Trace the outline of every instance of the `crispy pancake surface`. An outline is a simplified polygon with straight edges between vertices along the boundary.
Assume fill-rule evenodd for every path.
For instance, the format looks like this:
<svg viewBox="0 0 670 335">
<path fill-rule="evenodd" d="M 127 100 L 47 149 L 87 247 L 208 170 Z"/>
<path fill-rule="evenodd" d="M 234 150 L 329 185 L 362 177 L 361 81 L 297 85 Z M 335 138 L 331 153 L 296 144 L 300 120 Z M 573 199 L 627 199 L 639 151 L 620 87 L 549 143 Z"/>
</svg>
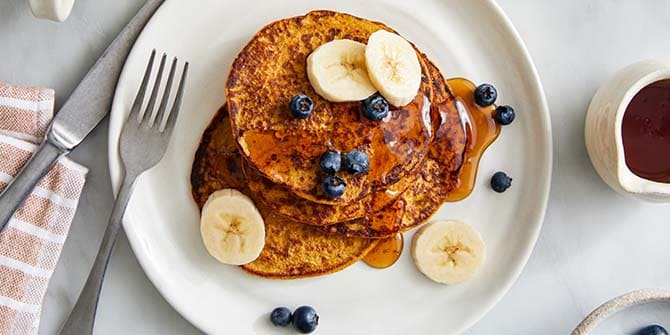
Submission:
<svg viewBox="0 0 670 335">
<path fill-rule="evenodd" d="M 379 211 L 393 203 L 417 178 L 417 171 L 412 171 L 397 182 L 386 187 L 382 187 L 359 200 L 347 205 L 329 205 L 313 202 L 295 195 L 290 189 L 274 183 L 257 170 L 245 163 L 244 168 L 245 174 L 248 180 L 249 189 L 259 201 L 263 202 L 265 206 L 283 216 L 296 221 L 320 226 L 331 225 L 342 222 L 354 220 Z M 427 64 L 427 78 L 432 81 L 433 76 L 440 81 L 439 85 L 444 88 L 438 89 L 428 95 L 430 100 L 440 101 L 444 104 L 453 99 L 453 95 L 448 90 L 448 86 L 437 69 L 424 54 L 419 54 L 423 64 Z M 458 137 L 460 133 L 453 133 L 453 137 Z M 435 115 L 433 119 L 438 120 L 440 115 Z M 415 170 L 421 170 L 419 165 Z M 361 228 L 355 230 L 360 232 Z"/>
<path fill-rule="evenodd" d="M 324 227 L 324 231 L 331 234 L 372 239 L 379 239 L 392 236 L 397 233 L 409 230 L 421 224 L 430 218 L 446 200 L 448 195 L 459 186 L 459 173 L 463 163 L 467 140 L 460 115 L 454 104 L 454 96 L 449 87 L 446 80 L 435 65 L 427 59 L 432 88 L 433 110 L 440 122 L 435 126 L 435 140 L 431 143 L 428 155 L 414 174 L 400 180 L 409 186 L 396 200 L 357 219 L 346 218 L 346 210 L 356 206 L 331 206 L 308 202 L 295 196 L 291 197 L 289 192 L 277 190 L 277 186 L 257 175 L 249 179 L 250 188 L 255 182 L 265 184 L 260 195 L 255 196 L 267 197 L 274 192 L 280 193 L 283 197 L 272 198 L 277 202 L 272 208 L 282 215 L 287 208 L 294 212 L 290 215 L 306 215 L 324 213 L 338 213 L 343 215 L 341 221 Z M 249 169 L 245 167 L 245 173 Z"/>
<path fill-rule="evenodd" d="M 259 258 L 253 262 L 241 267 L 246 271 L 263 277 L 279 279 L 292 279 L 324 275 L 342 270 L 362 258 L 376 244 L 374 240 L 328 234 L 317 227 L 288 220 L 272 214 L 270 210 L 259 206 L 266 225 L 266 239 L 264 248 Z M 224 105 L 219 111 L 203 134 L 200 146 L 197 151 L 191 174 L 192 194 L 197 204 L 201 209 L 211 193 L 222 188 L 234 188 L 249 195 L 242 169 L 242 158 L 234 143 L 227 111 Z"/>
<path fill-rule="evenodd" d="M 340 271 L 361 259 L 376 245 L 375 240 L 342 236 L 329 235 L 316 227 L 289 220 L 269 213 L 265 210 L 261 210 L 266 220 L 266 244 L 259 258 L 253 262 L 242 266 L 245 271 L 262 277 L 278 279 L 293 279 L 320 276 Z"/>
<path fill-rule="evenodd" d="M 284 187 L 302 198 L 326 204 L 351 204 L 379 188 L 394 184 L 413 171 L 424 158 L 433 136 L 429 97 L 432 88 L 424 63 L 421 88 L 412 102 L 403 108 L 392 107 L 389 118 L 379 121 L 372 121 L 363 116 L 361 102 L 331 103 L 316 95 L 309 82 L 306 71 L 306 58 L 316 47 L 335 39 L 351 39 L 365 43 L 369 35 L 379 29 L 393 31 L 384 24 L 333 11 L 315 11 L 302 16 L 276 21 L 261 29 L 238 55 L 231 68 L 226 87 L 226 92 L 235 139 L 249 164 L 272 182 Z M 359 150 L 365 152 L 370 159 L 370 171 L 365 175 L 338 174 L 348 185 L 343 197 L 331 199 L 323 194 L 321 187 L 325 175 L 320 171 L 318 162 L 322 154 L 329 150 L 344 152 Z M 309 95 L 315 102 L 314 112 L 308 119 L 299 120 L 292 117 L 288 107 L 292 96 L 303 93 Z"/>
<path fill-rule="evenodd" d="M 318 226 L 324 226 L 346 221 L 362 218 L 370 214 L 377 212 L 393 203 L 409 186 L 414 178 L 414 174 L 406 176 L 396 183 L 369 194 L 360 200 L 347 205 L 329 205 L 313 202 L 299 197 L 286 188 L 273 183 L 254 168 L 244 164 L 244 173 L 247 178 L 249 190 L 253 193 L 255 198 L 262 202 L 264 206 L 280 215 L 292 220 Z"/>
</svg>

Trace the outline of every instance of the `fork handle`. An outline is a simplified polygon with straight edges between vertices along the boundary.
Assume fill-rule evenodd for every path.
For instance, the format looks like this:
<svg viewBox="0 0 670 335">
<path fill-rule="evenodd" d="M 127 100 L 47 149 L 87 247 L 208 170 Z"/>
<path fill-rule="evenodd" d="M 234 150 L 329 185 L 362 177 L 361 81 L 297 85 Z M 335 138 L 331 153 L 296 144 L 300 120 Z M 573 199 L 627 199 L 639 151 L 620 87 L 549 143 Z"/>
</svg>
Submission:
<svg viewBox="0 0 670 335">
<path fill-rule="evenodd" d="M 101 245 L 90 273 L 83 289 L 70 315 L 61 329 L 60 335 L 73 335 L 92 334 L 101 289 L 115 240 L 121 226 L 121 221 L 130 198 L 134 183 L 135 177 L 126 177 L 115 202 L 107 228 L 103 237 Z"/>
<path fill-rule="evenodd" d="M 0 231 L 3 231 L 11 218 L 16 211 L 37 184 L 47 173 L 60 157 L 70 152 L 54 144 L 50 140 L 46 140 L 40 147 L 26 165 L 0 195 Z"/>
</svg>

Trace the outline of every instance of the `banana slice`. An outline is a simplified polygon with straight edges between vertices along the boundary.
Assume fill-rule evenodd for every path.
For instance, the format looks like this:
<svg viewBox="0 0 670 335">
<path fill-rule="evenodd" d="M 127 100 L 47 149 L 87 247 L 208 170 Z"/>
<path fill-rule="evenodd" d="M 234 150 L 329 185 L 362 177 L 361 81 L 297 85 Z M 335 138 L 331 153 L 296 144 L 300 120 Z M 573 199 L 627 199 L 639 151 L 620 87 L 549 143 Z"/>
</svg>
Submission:
<svg viewBox="0 0 670 335">
<path fill-rule="evenodd" d="M 263 219 L 250 198 L 234 189 L 225 189 L 212 193 L 203 207 L 201 218 L 201 233 L 204 244 L 209 253 L 221 263 L 236 265 L 248 264 L 258 258 L 265 244 L 265 228 Z"/>
<path fill-rule="evenodd" d="M 471 278 L 482 264 L 485 257 L 485 245 L 479 233 L 464 223 L 457 221 L 438 221 L 425 226 L 416 233 L 413 239 L 412 255 L 417 268 L 430 279 L 439 283 L 448 284 L 460 283 Z"/>
<path fill-rule="evenodd" d="M 416 52 L 409 42 L 400 36 L 383 30 L 379 30 L 370 35 L 365 52 L 365 56 L 368 73 L 373 84 L 390 104 L 399 107 L 404 106 L 411 102 L 416 96 L 421 84 L 421 67 Z"/>
<path fill-rule="evenodd" d="M 367 73 L 365 57 L 366 45 L 352 40 L 342 39 L 325 43 L 312 52 L 307 59 L 307 72 L 310 83 L 316 92 L 325 99 L 332 102 L 361 101 L 378 91 L 373 85 Z"/>
</svg>

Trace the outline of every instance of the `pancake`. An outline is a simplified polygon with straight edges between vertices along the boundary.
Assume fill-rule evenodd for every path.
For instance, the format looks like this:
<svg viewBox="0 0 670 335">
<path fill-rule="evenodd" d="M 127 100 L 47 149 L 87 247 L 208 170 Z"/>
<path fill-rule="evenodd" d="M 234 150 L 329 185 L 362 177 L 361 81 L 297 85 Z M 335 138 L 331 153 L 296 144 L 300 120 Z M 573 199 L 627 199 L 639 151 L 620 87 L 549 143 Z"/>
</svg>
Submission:
<svg viewBox="0 0 670 335">
<path fill-rule="evenodd" d="M 404 232 L 420 225 L 432 217 L 447 199 L 450 193 L 458 189 L 460 185 L 460 174 L 465 158 L 467 138 L 461 116 L 455 104 L 455 97 L 446 80 L 435 65 L 427 60 L 431 75 L 434 101 L 433 105 L 435 113 L 439 115 L 440 121 L 435 130 L 435 139 L 431 144 L 426 158 L 419 169 L 417 177 L 412 179 L 409 187 L 396 201 L 393 206 L 401 208 L 403 212 L 400 225 L 383 231 L 376 231 L 371 228 L 383 226 L 383 220 L 388 220 L 388 216 L 372 215 L 369 222 L 354 221 L 334 224 L 323 229 L 334 235 L 358 236 L 381 238 L 389 237 L 399 232 Z M 471 101 L 472 96 L 465 99 Z"/>
<path fill-rule="evenodd" d="M 299 197 L 287 188 L 274 183 L 262 175 L 259 171 L 248 164 L 244 164 L 244 171 L 248 181 L 249 190 L 254 194 L 255 198 L 262 202 L 268 208 L 289 219 L 318 226 L 331 225 L 342 222 L 354 220 L 379 211 L 393 203 L 409 186 L 417 177 L 413 172 L 402 178 L 394 184 L 378 189 L 359 200 L 347 205 L 329 205 L 312 202 Z M 440 90 L 436 91 L 441 95 L 435 98 L 431 89 L 429 96 L 431 100 L 438 98 L 442 100 L 452 99 L 453 95 L 449 92 L 444 92 L 444 87 L 449 87 L 442 81 Z M 427 78 L 432 78 L 433 76 L 442 78 L 437 68 L 431 64 L 428 68 Z M 431 62 L 424 54 L 420 54 L 420 58 L 425 65 Z"/>
<path fill-rule="evenodd" d="M 375 240 L 334 235 L 329 235 L 317 227 L 288 220 L 281 217 L 265 213 L 261 210 L 266 221 L 266 244 L 258 259 L 251 263 L 241 266 L 244 270 L 252 274 L 268 278 L 279 279 L 295 279 L 325 275 L 342 270 L 364 257 L 376 244 Z"/>
<path fill-rule="evenodd" d="M 191 173 L 192 196 L 201 209 L 211 193 L 224 188 L 233 188 L 239 190 L 246 190 L 246 181 L 242 172 L 242 160 L 232 136 L 227 109 L 225 105 L 219 109 L 202 135 L 200 144 L 196 152 Z"/>
<path fill-rule="evenodd" d="M 391 204 L 357 219 L 347 220 L 324 227 L 324 231 L 334 235 L 380 239 L 392 236 L 397 233 L 407 231 L 427 221 L 447 199 L 450 193 L 460 186 L 459 175 L 463 164 L 467 140 L 461 117 L 454 103 L 455 97 L 443 76 L 435 65 L 423 56 L 429 66 L 429 72 L 433 92 L 431 96 L 434 101 L 433 110 L 440 122 L 436 124 L 434 131 L 436 135 L 434 142 L 430 144 L 429 154 L 416 173 L 401 179 L 410 186 Z M 292 208 L 298 211 L 292 215 L 308 215 L 317 211 L 336 211 L 341 207 L 351 208 L 356 206 L 331 206 L 312 203 L 294 196 L 293 198 L 286 198 L 272 207 L 274 210 Z M 258 194 L 254 193 L 256 197 L 276 191 L 277 186 L 266 179 L 255 175 L 266 187 Z M 249 185 L 254 185 L 253 178 L 249 178 Z M 283 192 L 285 197 L 291 194 L 287 192 Z M 247 177 L 254 174 L 247 173 Z M 302 208 L 305 212 L 300 214 Z"/>
<path fill-rule="evenodd" d="M 406 176 L 396 183 L 366 196 L 360 200 L 348 205 L 329 205 L 312 202 L 297 196 L 286 188 L 273 183 L 254 168 L 244 164 L 244 173 L 247 178 L 249 190 L 253 193 L 255 199 L 263 203 L 263 205 L 280 215 L 292 220 L 318 226 L 323 226 L 356 219 L 364 217 L 369 214 L 378 212 L 393 203 L 409 186 L 414 177 L 413 175 Z"/>
<path fill-rule="evenodd" d="M 234 188 L 250 196 L 262 212 L 264 219 L 267 215 L 271 220 L 266 219 L 266 226 L 298 223 L 302 225 L 307 224 L 274 215 L 275 211 L 263 205 L 257 199 L 254 193 L 249 191 L 247 178 L 242 174 L 244 161 L 233 142 L 226 106 L 223 106 L 212 120 L 210 125 L 203 134 L 200 146 L 197 151 L 191 174 L 192 194 L 197 204 L 202 207 L 211 193 L 223 188 Z M 401 202 L 394 202 L 375 213 L 341 224 L 348 227 L 342 230 L 342 236 L 370 239 L 377 239 L 397 233 L 401 228 L 404 206 Z M 300 227 L 320 236 L 327 232 L 316 227 L 311 229 Z M 274 213 L 271 217 L 265 213 Z"/>
<path fill-rule="evenodd" d="M 358 261 L 368 253 L 376 244 L 374 240 L 328 234 L 317 227 L 287 220 L 272 214 L 272 211 L 262 207 L 256 203 L 265 221 L 266 235 L 265 246 L 257 260 L 241 267 L 247 272 L 268 278 L 283 279 L 293 279 L 323 275 L 339 271 Z M 191 175 L 192 191 L 193 198 L 201 209 L 211 193 L 222 188 L 234 188 L 250 196 L 242 170 L 242 158 L 233 140 L 227 111 L 224 105 L 218 112 L 204 133 L 199 147 L 196 153 Z"/>
<path fill-rule="evenodd" d="M 332 11 L 315 11 L 302 16 L 276 21 L 261 29 L 244 48 L 233 62 L 226 86 L 226 93 L 235 138 L 245 159 L 267 179 L 310 201 L 328 204 L 351 204 L 377 189 L 392 185 L 413 171 L 424 158 L 433 135 L 429 99 L 431 87 L 425 64 L 422 63 L 422 84 L 414 100 L 403 108 L 391 107 L 391 118 L 380 121 L 370 120 L 363 116 L 361 102 L 331 103 L 318 96 L 312 88 L 306 74 L 306 58 L 316 47 L 335 39 L 350 39 L 365 43 L 369 35 L 378 30 L 393 30 L 383 24 Z M 348 184 L 344 195 L 333 200 L 323 194 L 321 184 L 326 175 L 320 171 L 318 162 L 322 154 L 329 150 L 344 152 L 359 150 L 365 152 L 370 159 L 370 171 L 365 175 L 337 174 Z M 288 107 L 292 96 L 305 93 L 315 101 L 314 111 L 308 119 L 299 120 L 292 117 Z"/>
</svg>

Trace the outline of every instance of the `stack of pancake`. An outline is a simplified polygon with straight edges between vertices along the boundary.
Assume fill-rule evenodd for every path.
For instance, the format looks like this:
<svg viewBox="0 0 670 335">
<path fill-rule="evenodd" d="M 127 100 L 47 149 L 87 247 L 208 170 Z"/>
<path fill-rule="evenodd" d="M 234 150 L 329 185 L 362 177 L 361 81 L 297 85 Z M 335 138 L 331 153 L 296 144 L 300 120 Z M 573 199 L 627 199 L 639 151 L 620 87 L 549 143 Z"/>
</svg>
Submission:
<svg viewBox="0 0 670 335">
<path fill-rule="evenodd" d="M 306 59 L 315 48 L 334 39 L 351 39 L 365 44 L 369 35 L 380 29 L 395 32 L 381 23 L 331 11 L 315 11 L 302 16 L 272 22 L 257 33 L 233 62 L 226 87 L 227 104 L 220 109 L 205 132 L 195 158 L 191 177 L 193 196 L 201 209 L 211 192 L 225 188 L 235 188 L 251 197 L 263 216 L 266 227 L 266 244 L 259 258 L 242 269 L 264 277 L 288 279 L 323 275 L 343 269 L 359 260 L 376 245 L 377 241 L 414 228 L 429 219 L 457 186 L 466 148 L 467 136 L 455 105 L 453 94 L 439 70 L 422 52 L 416 51 L 422 67 L 422 85 L 415 99 L 405 107 L 391 107 L 390 118 L 376 122 L 363 117 L 361 103 L 331 103 L 318 96 L 311 87 L 306 72 Z M 319 169 L 319 157 L 328 150 L 342 152 L 365 151 L 370 159 L 370 172 L 362 175 L 341 175 L 347 186 L 343 196 L 333 199 L 323 194 L 320 183 L 326 175 Z M 305 93 L 314 100 L 314 111 L 308 119 L 299 120 L 292 117 L 288 107 L 292 96 Z"/>
</svg>

